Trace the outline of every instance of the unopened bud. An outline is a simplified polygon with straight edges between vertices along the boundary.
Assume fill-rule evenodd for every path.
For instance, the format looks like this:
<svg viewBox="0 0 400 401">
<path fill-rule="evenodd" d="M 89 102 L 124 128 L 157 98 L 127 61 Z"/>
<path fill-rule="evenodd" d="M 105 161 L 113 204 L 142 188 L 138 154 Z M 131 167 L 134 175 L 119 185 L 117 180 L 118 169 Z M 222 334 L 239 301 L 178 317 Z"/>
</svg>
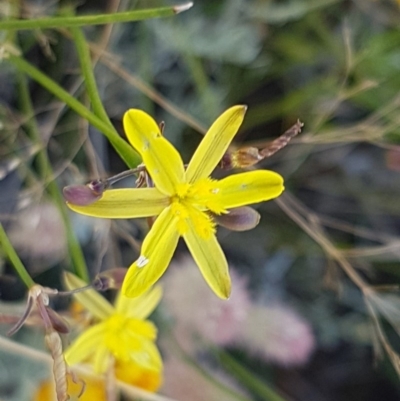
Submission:
<svg viewBox="0 0 400 401">
<path fill-rule="evenodd" d="M 258 225 L 260 219 L 260 215 L 257 211 L 250 207 L 239 207 L 230 210 L 227 214 L 218 215 L 214 215 L 214 220 L 220 225 L 224 227 L 233 231 L 246 231 L 252 229 Z"/>
<path fill-rule="evenodd" d="M 103 272 L 97 275 L 92 284 L 95 289 L 99 291 L 104 291 L 110 289 L 121 289 L 123 281 L 127 272 L 127 268 L 117 267 Z"/>
<path fill-rule="evenodd" d="M 88 187 L 92 190 L 95 195 L 102 195 L 108 186 L 107 182 L 104 181 L 100 179 L 96 179 L 87 184 Z"/>
<path fill-rule="evenodd" d="M 74 185 L 68 186 L 63 188 L 63 194 L 66 201 L 74 205 L 81 206 L 86 206 L 91 204 L 100 199 L 104 190 L 100 192 L 100 186 L 92 186 L 92 183 L 87 185 Z"/>
<path fill-rule="evenodd" d="M 221 160 L 219 165 L 221 169 L 228 170 L 230 170 L 234 168 L 232 156 L 232 152 L 228 152 L 224 154 Z"/>
<path fill-rule="evenodd" d="M 258 149 L 254 147 L 242 147 L 235 151 L 232 155 L 232 160 L 233 166 L 241 168 L 250 167 L 261 161 L 264 158 L 260 154 Z"/>
</svg>

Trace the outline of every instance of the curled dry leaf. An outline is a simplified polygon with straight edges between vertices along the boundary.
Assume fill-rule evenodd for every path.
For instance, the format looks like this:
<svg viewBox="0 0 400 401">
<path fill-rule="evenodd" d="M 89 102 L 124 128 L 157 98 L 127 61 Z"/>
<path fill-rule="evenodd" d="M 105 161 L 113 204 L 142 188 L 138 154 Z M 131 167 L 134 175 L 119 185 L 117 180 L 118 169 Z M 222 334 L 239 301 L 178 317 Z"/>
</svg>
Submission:
<svg viewBox="0 0 400 401">
<path fill-rule="evenodd" d="M 46 345 L 50 351 L 53 361 L 53 373 L 55 381 L 56 392 L 57 396 L 57 401 L 67 401 L 69 398 L 67 391 L 67 366 L 63 355 L 62 344 L 60 336 L 55 330 L 51 330 L 45 334 L 45 339 Z"/>
</svg>

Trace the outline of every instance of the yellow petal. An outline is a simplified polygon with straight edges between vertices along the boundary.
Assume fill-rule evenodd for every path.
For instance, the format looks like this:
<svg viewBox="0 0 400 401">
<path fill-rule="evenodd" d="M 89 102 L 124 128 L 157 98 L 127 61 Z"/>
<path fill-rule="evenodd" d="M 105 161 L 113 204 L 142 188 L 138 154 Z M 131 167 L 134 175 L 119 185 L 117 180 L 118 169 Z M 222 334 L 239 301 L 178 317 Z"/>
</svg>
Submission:
<svg viewBox="0 0 400 401">
<path fill-rule="evenodd" d="M 146 320 L 142 320 L 130 318 L 131 319 L 126 319 L 126 324 L 124 325 L 124 329 L 127 335 L 133 338 L 146 338 L 151 340 L 155 340 L 157 336 L 157 329 L 155 325 L 150 321 Z M 138 347 L 136 343 L 136 346 L 132 340 L 131 348 L 128 348 L 133 350 Z"/>
<path fill-rule="evenodd" d="M 124 129 L 129 141 L 132 145 L 140 154 L 147 169 L 157 188 L 164 193 L 170 195 L 174 194 L 176 184 L 183 182 L 185 174 L 183 162 L 180 155 L 171 143 L 163 137 L 158 126 L 152 117 L 140 110 L 134 109 L 130 109 L 125 114 L 123 118 Z"/>
<path fill-rule="evenodd" d="M 141 252 L 141 256 L 130 267 L 123 283 L 122 292 L 126 297 L 135 297 L 139 296 L 149 289 L 161 276 L 167 268 L 175 250 L 178 242 L 179 236 L 176 218 L 171 211 L 171 207 L 167 207 L 156 220 L 153 226 L 143 242 Z"/>
<path fill-rule="evenodd" d="M 193 183 L 199 179 L 208 177 L 218 164 L 228 148 L 233 138 L 236 134 L 244 118 L 247 107 L 242 105 L 238 105 L 230 108 L 217 118 L 208 131 L 195 152 L 190 162 L 186 171 L 186 178 L 189 183 Z"/>
<path fill-rule="evenodd" d="M 70 377 L 73 375 L 67 375 L 67 381 L 69 400 L 90 401 L 108 401 L 109 399 L 106 389 L 106 386 L 104 380 L 92 374 L 82 374 L 81 372 L 77 376 L 75 371 L 74 378 Z M 39 387 L 36 392 L 33 401 L 57 401 L 55 384 L 54 381 L 54 377 L 41 382 Z M 149 375 L 148 379 L 151 385 L 152 376 Z M 154 375 L 155 384 L 157 384 L 157 376 Z M 84 383 L 84 390 L 82 394 L 82 383 Z M 145 380 L 148 377 L 144 377 Z"/>
<path fill-rule="evenodd" d="M 213 291 L 222 299 L 226 299 L 229 297 L 231 289 L 231 283 L 228 270 L 228 265 L 224 254 L 214 234 L 209 239 L 205 239 L 198 236 L 195 227 L 191 224 L 189 224 L 189 229 L 183 236 L 189 249 L 201 272 L 204 278 Z"/>
<path fill-rule="evenodd" d="M 79 206 L 67 202 L 68 207 L 74 211 L 89 216 L 104 218 L 134 218 L 154 216 L 158 215 L 170 202 L 168 197 L 155 188 L 127 188 L 125 189 L 114 189 L 105 191 L 101 199 L 87 206 Z"/>
<path fill-rule="evenodd" d="M 74 298 L 83 306 L 95 317 L 101 320 L 103 320 L 107 318 L 115 312 L 114 307 L 101 295 L 96 291 L 90 288 L 86 290 L 78 293 L 73 294 Z M 88 284 L 73 274 L 65 271 L 64 276 L 64 281 L 67 289 L 72 290 L 84 287 Z"/>
<path fill-rule="evenodd" d="M 99 323 L 87 329 L 74 341 L 70 347 L 65 351 L 64 356 L 67 364 L 72 365 L 81 362 L 85 360 L 93 354 L 103 342 L 104 332 L 105 334 L 106 327 L 104 323 Z"/>
<path fill-rule="evenodd" d="M 272 171 L 260 170 L 248 172 L 232 175 L 218 182 L 218 186 L 220 199 L 219 199 L 224 208 L 229 209 L 238 207 L 269 200 L 277 197 L 284 191 L 283 178 L 278 174 Z"/>
<path fill-rule="evenodd" d="M 154 392 L 159 388 L 162 382 L 162 377 L 161 370 L 149 369 L 144 368 L 140 366 L 132 361 L 126 361 L 116 360 L 115 367 L 115 375 L 117 379 L 128 384 L 145 389 L 149 391 Z"/>
<path fill-rule="evenodd" d="M 120 291 L 116 304 L 116 310 L 120 313 L 131 318 L 140 319 L 144 319 L 152 313 L 159 303 L 161 299 L 162 295 L 162 290 L 161 286 L 157 286 L 152 289 L 141 296 L 136 298 L 129 298 L 125 296 Z"/>
<path fill-rule="evenodd" d="M 93 365 L 95 373 L 103 373 L 107 371 L 110 366 L 112 356 L 108 348 L 103 345 L 101 345 L 96 349 L 94 357 L 93 364 Z"/>
<path fill-rule="evenodd" d="M 159 352 L 157 347 L 154 342 L 146 339 L 143 339 L 140 344 L 140 351 L 133 352 L 129 355 L 131 360 L 145 368 L 150 369 L 158 370 L 158 371 L 162 369 L 162 360 Z"/>
</svg>

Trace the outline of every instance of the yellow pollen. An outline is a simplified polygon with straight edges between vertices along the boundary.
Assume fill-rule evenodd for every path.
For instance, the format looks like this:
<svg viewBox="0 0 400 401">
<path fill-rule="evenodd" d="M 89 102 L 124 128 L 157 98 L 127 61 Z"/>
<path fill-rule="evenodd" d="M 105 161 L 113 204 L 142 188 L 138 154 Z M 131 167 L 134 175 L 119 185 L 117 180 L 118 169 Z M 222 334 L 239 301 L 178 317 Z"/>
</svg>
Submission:
<svg viewBox="0 0 400 401">
<path fill-rule="evenodd" d="M 176 196 L 181 199 L 185 198 L 187 195 L 191 186 L 189 183 L 180 183 L 176 185 Z"/>
</svg>

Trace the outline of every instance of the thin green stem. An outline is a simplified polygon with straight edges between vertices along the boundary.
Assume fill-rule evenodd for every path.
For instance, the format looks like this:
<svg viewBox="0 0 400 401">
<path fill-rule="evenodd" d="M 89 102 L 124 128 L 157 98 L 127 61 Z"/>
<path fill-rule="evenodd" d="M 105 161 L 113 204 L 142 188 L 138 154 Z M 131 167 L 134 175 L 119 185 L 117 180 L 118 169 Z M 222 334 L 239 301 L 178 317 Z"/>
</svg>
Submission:
<svg viewBox="0 0 400 401">
<path fill-rule="evenodd" d="M 214 351 L 221 362 L 225 367 L 228 370 L 240 380 L 244 384 L 250 389 L 259 395 L 263 399 L 267 401 L 287 401 L 282 397 L 278 393 L 265 383 L 252 372 L 251 372 L 228 353 L 225 351 L 219 349 Z"/>
<path fill-rule="evenodd" d="M 65 103 L 82 117 L 86 119 L 91 124 L 105 135 L 117 152 L 127 165 L 130 168 L 136 168 L 141 161 L 139 156 L 130 145 L 117 134 L 115 130 L 93 113 L 79 101 L 72 96 L 54 81 L 21 57 L 10 55 L 8 59 L 18 70 L 24 73 L 36 81 L 58 98 Z"/>
<path fill-rule="evenodd" d="M 25 75 L 19 72 L 17 75 L 17 81 L 18 85 L 20 106 L 21 110 L 27 118 L 25 125 L 28 132 L 32 140 L 40 149 L 37 156 L 38 167 L 39 173 L 45 184 L 47 181 L 47 191 L 55 203 L 59 210 L 62 218 L 66 233 L 69 252 L 74 268 L 74 272 L 83 280 L 88 281 L 89 277 L 86 264 L 82 250 L 73 230 L 64 201 L 56 182 L 52 178 L 53 173 L 51 165 L 41 139 L 40 132 L 34 117 L 34 111 L 29 92 L 27 80 Z"/>
<path fill-rule="evenodd" d="M 171 16 L 188 9 L 193 5 L 190 1 L 179 6 L 162 7 L 158 8 L 139 10 L 133 10 L 124 12 L 104 14 L 79 16 L 48 17 L 25 20 L 8 20 L 0 21 L 0 30 L 20 30 L 43 29 L 50 29 L 74 27 L 92 25 L 98 25 L 137 21 Z"/>
<path fill-rule="evenodd" d="M 111 129 L 115 131 L 115 135 L 118 135 L 109 118 L 104 107 L 100 96 L 98 90 L 94 74 L 94 66 L 93 68 L 90 52 L 85 37 L 82 31 L 79 27 L 73 27 L 71 30 L 78 55 L 80 63 L 82 75 L 83 75 L 84 81 L 94 113 L 98 117 L 105 123 L 109 125 Z"/>
<path fill-rule="evenodd" d="M 0 224 L 0 243 L 5 253 L 10 261 L 13 265 L 19 276 L 28 288 L 30 288 L 35 285 L 35 283 L 24 266 L 22 262 L 18 256 L 7 235 L 1 223 Z"/>
</svg>

